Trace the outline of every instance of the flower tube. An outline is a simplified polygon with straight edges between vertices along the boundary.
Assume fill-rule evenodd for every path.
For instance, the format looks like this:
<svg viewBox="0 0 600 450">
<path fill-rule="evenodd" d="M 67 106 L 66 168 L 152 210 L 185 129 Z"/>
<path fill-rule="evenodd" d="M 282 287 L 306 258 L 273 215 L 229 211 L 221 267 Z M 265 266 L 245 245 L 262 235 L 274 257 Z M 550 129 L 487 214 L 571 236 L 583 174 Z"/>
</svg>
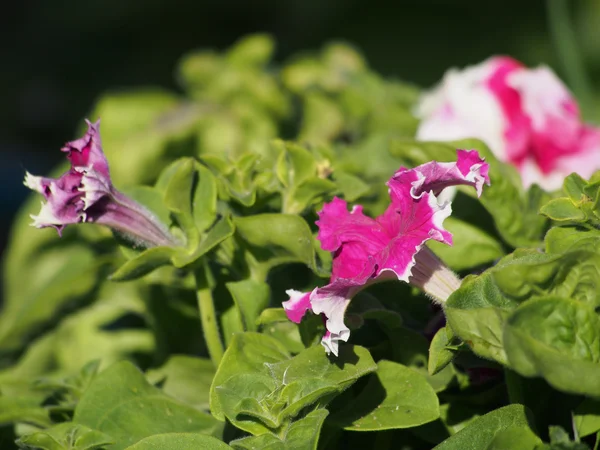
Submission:
<svg viewBox="0 0 600 450">
<path fill-rule="evenodd" d="M 99 121 L 92 123 L 86 120 L 88 130 L 84 136 L 74 141 L 69 142 L 62 148 L 71 164 L 69 170 L 57 179 L 36 176 L 26 173 L 24 184 L 31 189 L 43 195 L 45 199 L 39 214 L 30 216 L 33 220 L 32 226 L 39 228 L 54 227 L 60 235 L 66 225 L 78 223 L 96 223 L 105 225 L 122 234 L 136 244 L 147 247 L 158 246 L 174 246 L 178 244 L 165 225 L 158 220 L 155 215 L 133 200 L 116 190 L 112 185 L 107 161 L 103 152 L 99 132 Z"/>
</svg>

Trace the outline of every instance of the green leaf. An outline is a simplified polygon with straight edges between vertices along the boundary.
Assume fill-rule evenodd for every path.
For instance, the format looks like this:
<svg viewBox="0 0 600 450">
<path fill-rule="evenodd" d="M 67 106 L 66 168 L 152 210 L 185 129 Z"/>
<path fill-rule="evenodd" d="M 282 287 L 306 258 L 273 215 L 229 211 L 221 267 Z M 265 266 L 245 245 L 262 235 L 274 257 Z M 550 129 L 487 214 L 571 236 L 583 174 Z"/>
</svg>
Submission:
<svg viewBox="0 0 600 450">
<path fill-rule="evenodd" d="M 555 221 L 564 222 L 568 221 L 571 222 L 582 222 L 586 220 L 586 214 L 580 209 L 568 198 L 557 198 L 550 201 L 541 207 L 540 213 Z"/>
<path fill-rule="evenodd" d="M 565 178 L 563 185 L 563 190 L 574 203 L 582 201 L 585 195 L 585 189 L 589 183 L 576 173 L 572 173 Z"/>
<path fill-rule="evenodd" d="M 300 335 L 300 327 L 289 320 L 285 311 L 283 308 L 268 308 L 263 310 L 256 322 L 256 326 L 261 333 L 272 337 L 281 342 L 290 353 L 298 353 L 305 348 Z"/>
<path fill-rule="evenodd" d="M 572 227 L 552 227 L 545 236 L 546 253 L 565 253 L 571 250 L 585 250 L 597 252 L 600 247 L 600 232 L 597 230 L 583 230 Z"/>
<path fill-rule="evenodd" d="M 600 401 L 596 400 L 597 399 L 586 398 L 581 404 L 577 406 L 573 412 L 573 422 L 579 437 L 584 437 L 596 433 L 600 430 Z"/>
<path fill-rule="evenodd" d="M 68 246 L 54 247 L 38 251 L 22 268 L 29 276 L 24 279 L 16 297 L 10 296 L 0 317 L 0 345 L 4 351 L 17 349 L 24 344 L 27 337 L 34 333 L 40 327 L 46 324 L 68 305 L 84 303 L 101 276 L 101 270 L 109 261 L 104 258 L 98 258 L 86 245 L 72 244 Z"/>
<path fill-rule="evenodd" d="M 508 320 L 504 332 L 504 344 L 510 366 L 517 372 L 525 376 L 542 376 L 556 389 L 574 393 L 600 397 L 600 319 L 592 306 L 577 301 L 554 297 L 548 297 L 528 301 L 515 310 Z"/>
<path fill-rule="evenodd" d="M 143 374 L 129 362 L 121 362 L 113 365 L 99 374 L 85 392 L 76 409 L 73 421 L 105 433 L 113 438 L 116 442 L 114 450 L 124 449 L 146 437 L 157 434 L 179 432 L 202 432 L 206 434 L 220 434 L 222 425 L 212 417 L 165 394 L 147 382 Z"/>
<path fill-rule="evenodd" d="M 510 405 L 491 412 L 475 420 L 468 426 L 435 447 L 435 450 L 489 449 L 501 450 L 509 448 L 513 450 L 534 450 L 536 445 L 541 444 L 540 440 L 529 427 L 531 420 L 528 416 L 528 411 L 521 405 Z"/>
<path fill-rule="evenodd" d="M 511 262 L 493 270 L 493 276 L 494 280 L 504 295 L 521 301 L 527 299 L 547 295 L 553 295 L 573 299 L 593 305 L 600 305 L 600 292 L 597 287 L 600 280 L 600 255 L 594 252 L 581 250 L 570 252 L 560 255 L 533 253 L 518 258 L 514 258 Z"/>
<path fill-rule="evenodd" d="M 18 447 L 26 449 L 61 450 L 89 450 L 102 449 L 114 443 L 111 437 L 96 430 L 91 429 L 85 426 L 69 422 L 64 422 L 43 430 L 31 433 L 23 436 L 17 440 Z"/>
<path fill-rule="evenodd" d="M 253 436 L 240 439 L 231 442 L 232 447 L 237 449 L 252 450 L 256 449 L 269 450 L 316 450 L 321 429 L 324 421 L 328 414 L 327 409 L 318 409 L 309 413 L 302 419 L 292 422 L 290 426 L 286 428 L 280 437 L 271 433 L 267 433 L 257 436 Z"/>
<path fill-rule="evenodd" d="M 306 222 L 299 215 L 279 214 L 259 214 L 245 217 L 236 217 L 234 221 L 236 228 L 236 233 L 251 246 L 254 255 L 263 273 L 273 267 L 278 265 L 295 262 L 300 262 L 305 264 L 318 274 L 322 274 L 322 269 L 318 267 L 313 243 L 314 239 Z"/>
<path fill-rule="evenodd" d="M 173 265 L 178 268 L 182 268 L 194 263 L 203 256 L 216 247 L 225 240 L 233 235 L 235 229 L 234 224 L 229 216 L 225 216 L 216 222 L 214 226 L 205 234 L 200 242 L 193 251 L 178 251 L 172 258 Z"/>
<path fill-rule="evenodd" d="M 346 201 L 353 202 L 366 195 L 371 191 L 370 186 L 357 176 L 351 174 L 337 169 L 333 174 L 333 177 L 337 187 Z"/>
<path fill-rule="evenodd" d="M 431 376 L 438 373 L 450 363 L 454 357 L 454 353 L 446 347 L 450 344 L 450 340 L 448 336 L 448 329 L 444 327 L 437 331 L 430 344 L 429 350 L 428 371 Z"/>
<path fill-rule="evenodd" d="M 504 324 L 511 311 L 517 306 L 517 302 L 504 296 L 493 280 L 493 272 L 488 271 L 481 275 L 465 279 L 460 288 L 453 293 L 446 302 L 445 312 L 448 323 L 455 334 L 468 344 L 476 354 L 506 364 L 506 357 L 503 346 L 502 337 L 502 332 Z"/>
<path fill-rule="evenodd" d="M 164 365 L 156 369 L 149 370 L 146 374 L 148 380 L 153 384 L 159 383 L 163 392 L 170 396 L 187 404 L 191 405 L 200 410 L 204 410 L 208 409 L 209 399 L 209 390 L 215 371 L 212 361 L 211 360 L 183 355 L 172 355 Z"/>
<path fill-rule="evenodd" d="M 165 433 L 158 434 L 145 438 L 126 448 L 126 450 L 216 450 L 226 450 L 232 448 L 216 438 L 202 434 L 192 433 Z"/>
<path fill-rule="evenodd" d="M 198 242 L 199 236 L 193 216 L 192 203 L 192 192 L 197 174 L 194 160 L 190 158 L 185 158 L 180 161 L 170 179 L 164 194 L 165 205 L 174 215 L 178 223 L 186 236 L 188 248 L 195 248 Z"/>
<path fill-rule="evenodd" d="M 367 351 L 360 347 L 344 346 L 334 365 L 320 346 L 309 348 L 292 358 L 278 341 L 268 336 L 248 332 L 234 337 L 222 360 L 211 388 L 211 411 L 216 418 L 226 417 L 237 427 L 254 434 L 260 434 L 283 427 L 304 408 L 324 397 L 339 393 L 352 384 L 360 377 L 375 370 L 375 364 Z"/>
<path fill-rule="evenodd" d="M 195 190 L 193 198 L 193 214 L 195 223 L 198 230 L 203 231 L 209 228 L 214 222 L 217 216 L 217 185 L 215 177 L 209 169 L 200 164 L 196 163 L 196 168 L 199 178 Z"/>
<path fill-rule="evenodd" d="M 40 397 L 36 395 L 22 396 L 16 397 L 0 396 L 0 424 L 7 424 L 17 422 L 23 422 L 28 423 L 42 427 L 51 425 L 52 421 L 50 419 L 49 414 L 47 409 L 41 406 Z"/>
<path fill-rule="evenodd" d="M 176 253 L 175 249 L 168 247 L 154 247 L 144 251 L 134 258 L 129 260 L 119 267 L 115 272 L 110 275 L 111 281 L 127 281 L 139 278 L 149 273 L 158 268 L 171 263 L 171 259 Z"/>
<path fill-rule="evenodd" d="M 491 262 L 504 256 L 504 251 L 501 244 L 495 239 L 480 229 L 461 220 L 450 217 L 444 221 L 444 227 L 453 234 L 454 245 L 450 246 L 433 240 L 429 241 L 428 245 L 448 266 L 457 271 L 463 270 Z"/>
<path fill-rule="evenodd" d="M 268 306 L 270 298 L 270 288 L 267 283 L 257 281 L 250 279 L 240 281 L 225 283 L 233 298 L 235 305 L 239 309 L 244 325 L 246 331 L 257 331 L 257 320 L 263 310 Z"/>
<path fill-rule="evenodd" d="M 430 422 L 438 418 L 440 414 L 438 398 L 435 392 L 424 377 L 407 367 L 394 362 L 382 360 L 378 364 L 377 372 L 369 376 L 368 384 L 353 402 L 351 410 L 345 410 L 333 417 L 333 421 L 348 430 L 359 431 L 372 431 L 402 428 L 409 428 Z"/>
</svg>

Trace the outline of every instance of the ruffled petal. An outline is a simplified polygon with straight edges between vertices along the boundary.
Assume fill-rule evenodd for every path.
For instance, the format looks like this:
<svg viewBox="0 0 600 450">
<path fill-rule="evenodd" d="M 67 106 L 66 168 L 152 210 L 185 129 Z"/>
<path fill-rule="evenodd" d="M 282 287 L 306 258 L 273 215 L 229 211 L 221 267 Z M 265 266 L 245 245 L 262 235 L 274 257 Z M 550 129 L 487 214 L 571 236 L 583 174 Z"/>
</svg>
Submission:
<svg viewBox="0 0 600 450">
<path fill-rule="evenodd" d="M 67 142 L 61 150 L 66 153 L 73 169 L 80 172 L 92 169 L 98 173 L 110 182 L 109 166 L 102 149 L 101 139 L 99 134 L 100 120 L 93 123 L 86 119 L 88 130 L 84 136 L 74 141 Z"/>
<path fill-rule="evenodd" d="M 300 323 L 306 312 L 311 309 L 310 297 L 311 293 L 305 293 L 291 289 L 286 291 L 286 293 L 290 299 L 281 303 L 287 315 L 288 319 L 296 323 Z"/>
<path fill-rule="evenodd" d="M 364 215 L 361 207 L 357 205 L 350 212 L 345 201 L 335 197 L 331 202 L 325 204 L 319 214 L 319 219 L 316 223 L 319 228 L 318 238 L 323 249 L 334 253 L 334 258 L 332 270 L 332 281 L 338 278 L 353 279 L 358 283 L 362 283 L 373 274 L 375 262 L 371 258 L 387 245 L 389 237 L 378 223 L 373 219 Z"/>
<path fill-rule="evenodd" d="M 349 338 L 350 334 L 349 328 L 345 325 L 344 320 L 345 311 L 354 295 L 363 287 L 351 281 L 347 280 L 338 279 L 323 287 L 317 288 L 311 293 L 310 298 L 313 313 L 318 314 L 323 314 L 326 318 L 326 327 L 328 334 L 323 339 L 322 343 L 328 352 L 338 355 L 338 342 L 342 341 L 346 342 Z"/>
<path fill-rule="evenodd" d="M 27 173 L 25 179 L 24 184 L 34 190 L 43 194 L 47 202 L 42 202 L 42 207 L 40 211 L 37 215 L 30 215 L 33 220 L 32 226 L 39 228 L 54 227 L 60 233 L 65 225 L 81 222 L 84 218 L 83 209 L 83 204 L 79 190 L 81 183 L 82 174 L 72 171 L 68 171 L 57 179 L 37 177 Z"/>
<path fill-rule="evenodd" d="M 408 192 L 413 199 L 418 199 L 424 192 L 430 192 L 436 196 L 447 187 L 461 185 L 473 186 L 480 197 L 484 184 L 490 184 L 488 173 L 490 167 L 479 155 L 477 151 L 457 150 L 457 162 L 440 163 L 434 160 L 410 170 L 403 168 L 396 172 L 388 184 L 393 202 L 395 198 L 403 198 Z M 408 185 L 412 187 L 407 190 Z"/>
</svg>

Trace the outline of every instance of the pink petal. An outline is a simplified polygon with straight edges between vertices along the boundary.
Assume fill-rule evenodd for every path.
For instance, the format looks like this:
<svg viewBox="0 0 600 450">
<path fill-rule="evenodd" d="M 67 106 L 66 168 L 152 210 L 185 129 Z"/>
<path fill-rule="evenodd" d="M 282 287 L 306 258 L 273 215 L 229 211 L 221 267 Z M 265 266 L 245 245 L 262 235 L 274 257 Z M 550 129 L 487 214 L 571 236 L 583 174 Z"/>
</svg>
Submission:
<svg viewBox="0 0 600 450">
<path fill-rule="evenodd" d="M 349 338 L 350 334 L 349 328 L 345 325 L 344 320 L 345 312 L 352 298 L 363 286 L 348 280 L 338 279 L 323 287 L 317 288 L 311 293 L 310 298 L 313 313 L 318 314 L 323 314 L 326 318 L 326 326 L 327 332 L 322 342 L 328 353 L 332 352 L 336 357 L 338 354 L 338 342 L 342 341 L 346 342 Z"/>
<path fill-rule="evenodd" d="M 92 169 L 99 173 L 108 180 L 110 180 L 108 163 L 102 149 L 101 140 L 99 132 L 100 120 L 93 123 L 86 119 L 86 123 L 88 126 L 88 130 L 84 136 L 76 140 L 66 143 L 61 150 L 67 153 L 67 157 L 71 163 L 72 168 L 77 171 L 88 170 Z"/>
<path fill-rule="evenodd" d="M 32 225 L 38 228 L 53 227 L 57 229 L 60 233 L 65 225 L 81 222 L 84 218 L 83 209 L 84 205 L 81 199 L 82 194 L 79 190 L 81 183 L 82 174 L 70 170 L 57 179 L 38 177 L 33 176 L 27 172 L 24 183 L 29 187 L 43 194 L 46 199 L 46 203 L 42 202 L 42 207 L 39 213 L 31 216 L 34 221 Z"/>
<path fill-rule="evenodd" d="M 290 320 L 296 323 L 300 323 L 306 312 L 311 309 L 310 297 L 311 293 L 305 293 L 291 289 L 286 291 L 286 294 L 291 298 L 287 301 L 281 303 L 289 319 Z"/>
</svg>

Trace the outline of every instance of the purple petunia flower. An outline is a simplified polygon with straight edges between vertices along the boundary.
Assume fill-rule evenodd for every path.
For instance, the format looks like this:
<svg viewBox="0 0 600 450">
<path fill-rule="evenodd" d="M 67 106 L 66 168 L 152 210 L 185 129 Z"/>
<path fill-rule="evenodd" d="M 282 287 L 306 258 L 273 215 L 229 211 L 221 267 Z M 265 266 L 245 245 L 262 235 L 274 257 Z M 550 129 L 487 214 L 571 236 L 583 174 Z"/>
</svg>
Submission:
<svg viewBox="0 0 600 450">
<path fill-rule="evenodd" d="M 388 279 L 398 279 L 418 286 L 437 301 L 444 302 L 460 284 L 460 280 L 423 244 L 430 238 L 452 246 L 452 236 L 443 226 L 443 222 L 451 213 L 450 203 L 439 204 L 437 196 L 446 187 L 458 185 L 472 185 L 480 196 L 484 183 L 489 184 L 488 166 L 476 151 L 457 150 L 458 160 L 454 163 L 429 162 L 413 169 L 400 168 L 388 182 L 391 203 L 382 215 L 374 219 L 364 215 L 361 206 L 355 206 L 349 211 L 345 201 L 337 198 L 324 205 L 317 222 L 319 229 L 318 237 L 324 250 L 332 251 L 333 257 L 332 274 L 329 284 L 307 293 L 289 290 L 290 300 L 283 303 L 289 319 L 298 324 L 308 310 L 325 316 L 327 331 L 321 342 L 329 353 L 338 354 L 338 341 L 348 341 L 350 331 L 344 322 L 345 310 L 354 295 L 372 283 Z"/>
<path fill-rule="evenodd" d="M 69 142 L 62 148 L 71 164 L 71 168 L 58 179 L 39 177 L 26 173 L 24 184 L 31 189 L 40 193 L 46 198 L 39 213 L 31 216 L 33 220 L 32 226 L 39 228 L 54 227 L 60 235 L 66 225 L 84 222 L 103 224 L 123 234 L 135 243 L 148 247 L 155 246 L 174 246 L 178 244 L 165 226 L 148 210 L 114 188 L 110 178 L 108 163 L 102 149 L 99 131 L 99 121 L 92 123 L 86 120 L 88 130 L 84 136 L 74 141 Z"/>
</svg>

